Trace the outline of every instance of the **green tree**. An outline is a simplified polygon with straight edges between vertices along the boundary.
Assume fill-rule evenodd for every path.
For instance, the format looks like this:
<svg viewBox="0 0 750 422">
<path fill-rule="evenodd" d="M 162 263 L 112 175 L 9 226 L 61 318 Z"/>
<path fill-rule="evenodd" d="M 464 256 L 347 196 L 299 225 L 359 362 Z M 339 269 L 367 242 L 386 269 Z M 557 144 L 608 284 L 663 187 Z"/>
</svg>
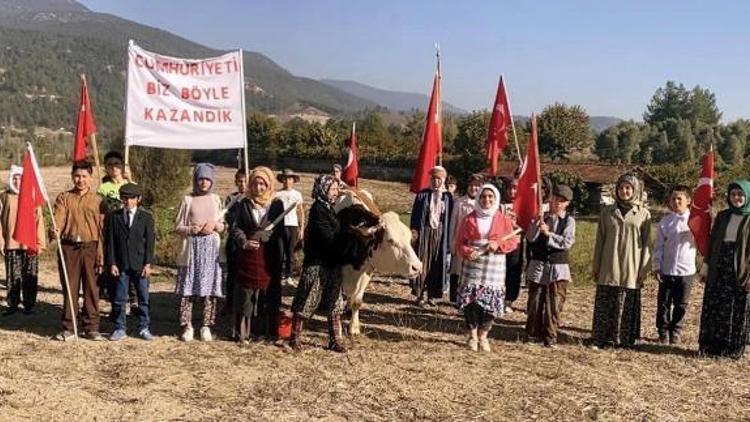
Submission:
<svg viewBox="0 0 750 422">
<path fill-rule="evenodd" d="M 448 168 L 449 172 L 454 175 L 461 181 L 467 179 L 469 175 L 486 170 L 488 168 L 485 156 L 485 144 L 486 133 L 491 115 L 486 111 L 475 111 L 462 119 L 457 126 L 457 133 L 454 142 L 454 152 L 457 157 L 449 163 Z"/>
<path fill-rule="evenodd" d="M 560 102 L 546 107 L 538 118 L 538 131 L 540 152 L 554 160 L 558 160 L 566 157 L 573 153 L 588 151 L 593 144 L 593 136 L 588 115 L 581 105 L 568 106 Z"/>
<path fill-rule="evenodd" d="M 667 81 L 666 85 L 657 89 L 647 107 L 643 117 L 645 122 L 652 125 L 663 122 L 671 118 L 676 119 L 688 117 L 690 114 L 690 94 L 683 84 L 678 84 L 674 81 Z"/>
</svg>

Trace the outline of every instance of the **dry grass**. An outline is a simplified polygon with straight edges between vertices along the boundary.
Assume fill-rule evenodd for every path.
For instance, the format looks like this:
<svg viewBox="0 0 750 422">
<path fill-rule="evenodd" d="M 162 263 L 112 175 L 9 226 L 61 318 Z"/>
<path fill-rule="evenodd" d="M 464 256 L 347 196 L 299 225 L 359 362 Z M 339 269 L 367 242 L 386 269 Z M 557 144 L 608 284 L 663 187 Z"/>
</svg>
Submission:
<svg viewBox="0 0 750 422">
<path fill-rule="evenodd" d="M 0 420 L 50 419 L 115 420 L 399 420 L 410 419 L 530 420 L 741 420 L 750 418 L 750 375 L 747 358 L 738 361 L 703 359 L 694 354 L 702 288 L 694 289 L 685 335 L 686 344 L 676 347 L 656 345 L 653 323 L 655 292 L 653 284 L 644 290 L 643 334 L 646 341 L 639 351 L 592 351 L 581 344 L 589 335 L 594 290 L 586 283 L 572 284 L 563 316 L 565 320 L 560 349 L 552 351 L 520 342 L 525 314 L 517 312 L 500 321 L 492 332 L 492 354 L 470 353 L 465 347 L 461 321 L 449 306 L 421 310 L 412 305 L 402 280 L 376 280 L 366 296 L 362 317 L 364 336 L 352 343 L 349 355 L 338 355 L 322 350 L 325 340 L 323 320 L 315 320 L 306 337 L 308 350 L 298 356 L 272 344 L 258 343 L 242 347 L 226 341 L 185 344 L 176 340 L 176 303 L 170 279 L 157 279 L 151 287 L 154 343 L 131 338 L 119 343 L 53 342 L 47 339 L 57 331 L 62 295 L 50 261 L 43 268 L 38 312 L 31 316 L 19 315 L 0 319 Z M 403 189 L 393 197 L 410 199 Z M 285 291 L 285 302 L 289 302 L 291 291 Z M 110 323 L 103 323 L 103 331 L 111 329 Z"/>
</svg>

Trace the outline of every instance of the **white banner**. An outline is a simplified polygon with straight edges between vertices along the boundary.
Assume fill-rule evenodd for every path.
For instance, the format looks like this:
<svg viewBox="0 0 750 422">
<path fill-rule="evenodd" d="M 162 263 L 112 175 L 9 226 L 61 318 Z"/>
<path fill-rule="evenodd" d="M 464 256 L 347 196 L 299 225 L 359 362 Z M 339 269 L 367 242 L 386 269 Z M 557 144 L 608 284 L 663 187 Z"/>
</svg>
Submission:
<svg viewBox="0 0 750 422">
<path fill-rule="evenodd" d="M 186 149 L 224 149 L 245 147 L 244 85 L 242 55 L 240 50 L 217 57 L 202 59 L 187 59 L 164 56 L 147 51 L 131 42 L 128 49 L 129 56 L 126 112 L 125 141 L 128 146 L 136 145 L 163 148 Z"/>
</svg>

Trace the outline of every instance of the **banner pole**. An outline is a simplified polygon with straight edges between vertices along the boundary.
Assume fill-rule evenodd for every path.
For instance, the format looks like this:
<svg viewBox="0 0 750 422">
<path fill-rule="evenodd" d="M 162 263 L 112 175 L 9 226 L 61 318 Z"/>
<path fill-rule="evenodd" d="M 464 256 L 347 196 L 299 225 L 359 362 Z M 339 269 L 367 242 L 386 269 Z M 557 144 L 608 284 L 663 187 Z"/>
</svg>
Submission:
<svg viewBox="0 0 750 422">
<path fill-rule="evenodd" d="M 240 57 L 240 66 L 241 88 L 241 94 L 242 122 L 243 120 L 242 132 L 244 148 L 244 158 L 245 176 L 247 183 L 249 176 L 249 165 L 248 150 L 247 127 L 247 121 L 245 101 L 245 88 L 244 65 L 244 53 L 243 49 L 239 49 Z"/>
</svg>

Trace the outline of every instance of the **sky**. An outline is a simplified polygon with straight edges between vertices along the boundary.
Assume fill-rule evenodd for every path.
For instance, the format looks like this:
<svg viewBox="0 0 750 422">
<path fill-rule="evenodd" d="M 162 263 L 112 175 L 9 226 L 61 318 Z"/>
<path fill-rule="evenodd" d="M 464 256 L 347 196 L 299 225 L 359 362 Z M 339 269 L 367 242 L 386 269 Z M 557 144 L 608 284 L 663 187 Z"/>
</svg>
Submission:
<svg viewBox="0 0 750 422">
<path fill-rule="evenodd" d="M 582 105 L 590 115 L 606 115 L 639 120 L 655 90 L 671 79 L 691 87 L 699 84 L 715 93 L 726 122 L 750 115 L 750 1 L 649 0 L 616 1 L 550 0 L 525 1 L 359 0 L 256 1 L 252 0 L 80 0 L 88 8 L 154 26 L 216 49 L 242 48 L 263 53 L 297 76 L 352 80 L 385 89 L 429 94 L 435 63 L 435 42 L 441 46 L 444 100 L 467 110 L 491 108 L 499 75 L 504 73 L 514 114 L 540 113 L 545 105 L 557 102 Z"/>
</svg>

